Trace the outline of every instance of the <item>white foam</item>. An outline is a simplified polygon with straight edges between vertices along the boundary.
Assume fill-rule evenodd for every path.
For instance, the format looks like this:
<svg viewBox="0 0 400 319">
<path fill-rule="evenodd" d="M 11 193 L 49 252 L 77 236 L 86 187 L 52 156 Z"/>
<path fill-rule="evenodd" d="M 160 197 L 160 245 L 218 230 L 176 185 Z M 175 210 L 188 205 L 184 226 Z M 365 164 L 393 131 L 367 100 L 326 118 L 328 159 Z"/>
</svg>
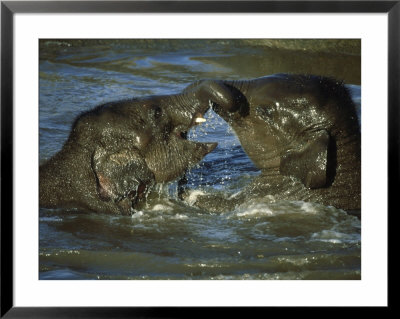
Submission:
<svg viewBox="0 0 400 319">
<path fill-rule="evenodd" d="M 176 214 L 171 218 L 181 220 L 188 219 L 188 216 L 183 214 Z"/>
<path fill-rule="evenodd" d="M 156 204 L 152 209 L 152 211 L 171 211 L 173 208 L 167 205 L 160 204 Z"/>
<path fill-rule="evenodd" d="M 189 204 L 189 205 L 193 205 L 197 200 L 197 197 L 201 195 L 205 195 L 206 194 L 202 191 L 198 190 L 191 190 L 188 197 L 187 197 L 183 200 Z"/>
<path fill-rule="evenodd" d="M 304 212 L 312 214 L 317 214 L 318 212 L 318 210 L 315 204 L 308 202 L 302 202 L 301 208 Z"/>
<path fill-rule="evenodd" d="M 246 210 L 236 213 L 236 216 L 241 217 L 246 216 L 263 215 L 272 216 L 276 214 L 276 213 L 267 206 L 264 204 L 258 204 L 251 207 L 248 207 Z"/>
<path fill-rule="evenodd" d="M 355 233 L 348 234 L 332 230 L 322 230 L 322 231 L 314 233 L 311 235 L 311 239 L 324 242 L 328 242 L 336 244 L 354 242 L 359 242 L 361 239 L 359 234 L 353 234 Z"/>
<path fill-rule="evenodd" d="M 142 217 L 144 214 L 142 211 L 138 211 L 136 212 L 133 214 L 132 214 L 131 218 L 133 218 L 133 219 Z"/>
<path fill-rule="evenodd" d="M 235 215 L 240 217 L 247 216 L 272 216 L 291 213 L 290 214 L 312 215 L 325 214 L 329 214 L 331 217 L 336 217 L 341 213 L 347 215 L 344 211 L 331 207 L 324 206 L 320 204 L 308 202 L 300 201 L 276 201 L 273 196 L 269 195 L 261 199 L 253 200 L 239 206 L 236 210 Z M 333 222 L 337 219 L 334 218 Z"/>
</svg>

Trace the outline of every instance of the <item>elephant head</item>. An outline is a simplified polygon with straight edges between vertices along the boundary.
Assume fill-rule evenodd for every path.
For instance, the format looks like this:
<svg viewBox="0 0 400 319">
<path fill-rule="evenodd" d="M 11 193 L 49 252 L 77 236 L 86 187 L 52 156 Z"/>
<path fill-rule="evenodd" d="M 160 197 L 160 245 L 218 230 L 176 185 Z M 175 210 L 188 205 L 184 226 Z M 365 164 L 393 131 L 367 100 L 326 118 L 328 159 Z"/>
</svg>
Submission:
<svg viewBox="0 0 400 319">
<path fill-rule="evenodd" d="M 189 168 L 201 161 L 203 157 L 214 149 L 218 143 L 202 143 L 186 140 L 186 132 L 193 126 L 204 121 L 203 114 L 208 110 L 211 100 L 216 101 L 220 104 L 230 103 L 213 94 L 222 90 L 212 85 L 202 82 L 191 85 L 180 94 L 150 97 L 107 103 L 82 114 L 75 120 L 69 137 L 61 151 L 40 167 L 40 206 L 45 207 L 76 207 L 99 212 L 127 213 L 140 202 L 144 201 L 146 192 L 151 185 L 170 181 L 179 177 Z"/>
<path fill-rule="evenodd" d="M 214 81 L 214 88 L 219 91 L 214 93 L 230 103 L 221 104 L 213 100 L 213 108 L 234 130 L 248 156 L 261 171 L 261 176 L 257 180 L 257 188 L 262 189 L 262 193 L 274 195 L 279 198 L 295 200 L 309 200 L 346 209 L 360 209 L 360 178 L 361 170 L 360 129 L 354 104 L 348 91 L 342 83 L 333 79 L 317 76 L 277 74 L 247 81 Z"/>
</svg>

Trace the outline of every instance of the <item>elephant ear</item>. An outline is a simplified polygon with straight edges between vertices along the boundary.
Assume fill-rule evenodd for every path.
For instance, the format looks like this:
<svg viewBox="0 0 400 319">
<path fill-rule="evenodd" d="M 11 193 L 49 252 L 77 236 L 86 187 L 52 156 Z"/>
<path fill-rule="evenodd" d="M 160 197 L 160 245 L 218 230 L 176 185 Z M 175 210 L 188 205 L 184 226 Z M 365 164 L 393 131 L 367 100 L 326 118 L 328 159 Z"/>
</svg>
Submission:
<svg viewBox="0 0 400 319">
<path fill-rule="evenodd" d="M 118 202 L 127 197 L 129 197 L 134 203 L 144 195 L 146 188 L 154 182 L 154 175 L 147 166 L 144 160 L 138 151 L 125 149 L 115 150 L 107 150 L 99 146 L 95 151 L 92 157 L 92 169 L 96 177 L 97 185 L 97 191 L 100 198 L 105 201 L 111 201 Z"/>
<path fill-rule="evenodd" d="M 288 152 L 281 157 L 280 170 L 281 174 L 294 177 L 298 179 L 307 187 L 311 189 L 327 187 L 333 182 L 336 169 L 336 147 L 335 142 L 326 130 L 321 130 L 309 133 L 308 133 L 301 139 L 299 148 Z"/>
</svg>

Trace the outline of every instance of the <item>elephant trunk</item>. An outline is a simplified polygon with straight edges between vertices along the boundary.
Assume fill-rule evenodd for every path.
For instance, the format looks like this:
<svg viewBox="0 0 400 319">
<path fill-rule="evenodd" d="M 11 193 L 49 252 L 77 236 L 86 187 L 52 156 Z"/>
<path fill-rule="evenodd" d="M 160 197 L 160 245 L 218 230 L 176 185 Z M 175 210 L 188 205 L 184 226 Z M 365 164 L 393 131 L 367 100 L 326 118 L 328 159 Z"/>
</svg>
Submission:
<svg viewBox="0 0 400 319">
<path fill-rule="evenodd" d="M 182 125 L 189 128 L 195 124 L 195 118 L 203 116 L 211 106 L 214 108 L 221 108 L 227 111 L 232 112 L 239 111 L 241 116 L 247 116 L 249 109 L 249 104 L 246 98 L 237 87 L 241 88 L 247 83 L 240 81 L 233 82 L 213 80 L 202 80 L 190 85 L 184 90 L 182 94 L 178 94 L 167 97 L 163 100 L 165 108 L 172 119 L 174 126 Z"/>
</svg>

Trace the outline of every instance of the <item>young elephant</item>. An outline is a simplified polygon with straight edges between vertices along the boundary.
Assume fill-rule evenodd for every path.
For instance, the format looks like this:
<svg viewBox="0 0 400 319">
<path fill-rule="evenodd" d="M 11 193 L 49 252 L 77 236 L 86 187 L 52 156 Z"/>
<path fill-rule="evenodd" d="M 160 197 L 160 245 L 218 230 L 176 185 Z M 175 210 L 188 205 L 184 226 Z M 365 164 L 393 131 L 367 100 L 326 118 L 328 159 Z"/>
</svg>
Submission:
<svg viewBox="0 0 400 319">
<path fill-rule="evenodd" d="M 76 208 L 88 211 L 117 214 L 129 214 L 133 208 L 144 202 L 146 193 L 151 185 L 176 179 L 216 147 L 218 143 L 200 143 L 189 141 L 183 138 L 188 130 L 198 122 L 203 122 L 202 115 L 209 109 L 210 99 L 221 105 L 233 103 L 214 93 L 224 92 L 225 87 L 219 88 L 217 83 L 202 82 L 190 86 L 181 94 L 166 96 L 157 96 L 140 99 L 114 102 L 100 106 L 79 116 L 73 125 L 68 139 L 61 150 L 53 157 L 39 168 L 39 201 L 41 207 L 52 208 Z"/>
<path fill-rule="evenodd" d="M 242 192 L 230 200 L 213 200 L 206 196 L 197 198 L 197 205 L 220 211 L 221 205 L 225 208 L 231 208 L 249 198 L 273 195 L 275 199 L 311 201 L 347 210 L 359 210 L 361 206 L 361 134 L 355 107 L 349 93 L 343 84 L 332 79 L 316 76 L 278 74 L 247 81 L 215 81 L 215 89 L 224 88 L 216 93 L 226 100 L 233 100 L 231 104 L 214 103 L 213 108 L 233 129 L 237 135 L 243 148 L 255 165 L 261 170 L 261 174 Z"/>
</svg>

